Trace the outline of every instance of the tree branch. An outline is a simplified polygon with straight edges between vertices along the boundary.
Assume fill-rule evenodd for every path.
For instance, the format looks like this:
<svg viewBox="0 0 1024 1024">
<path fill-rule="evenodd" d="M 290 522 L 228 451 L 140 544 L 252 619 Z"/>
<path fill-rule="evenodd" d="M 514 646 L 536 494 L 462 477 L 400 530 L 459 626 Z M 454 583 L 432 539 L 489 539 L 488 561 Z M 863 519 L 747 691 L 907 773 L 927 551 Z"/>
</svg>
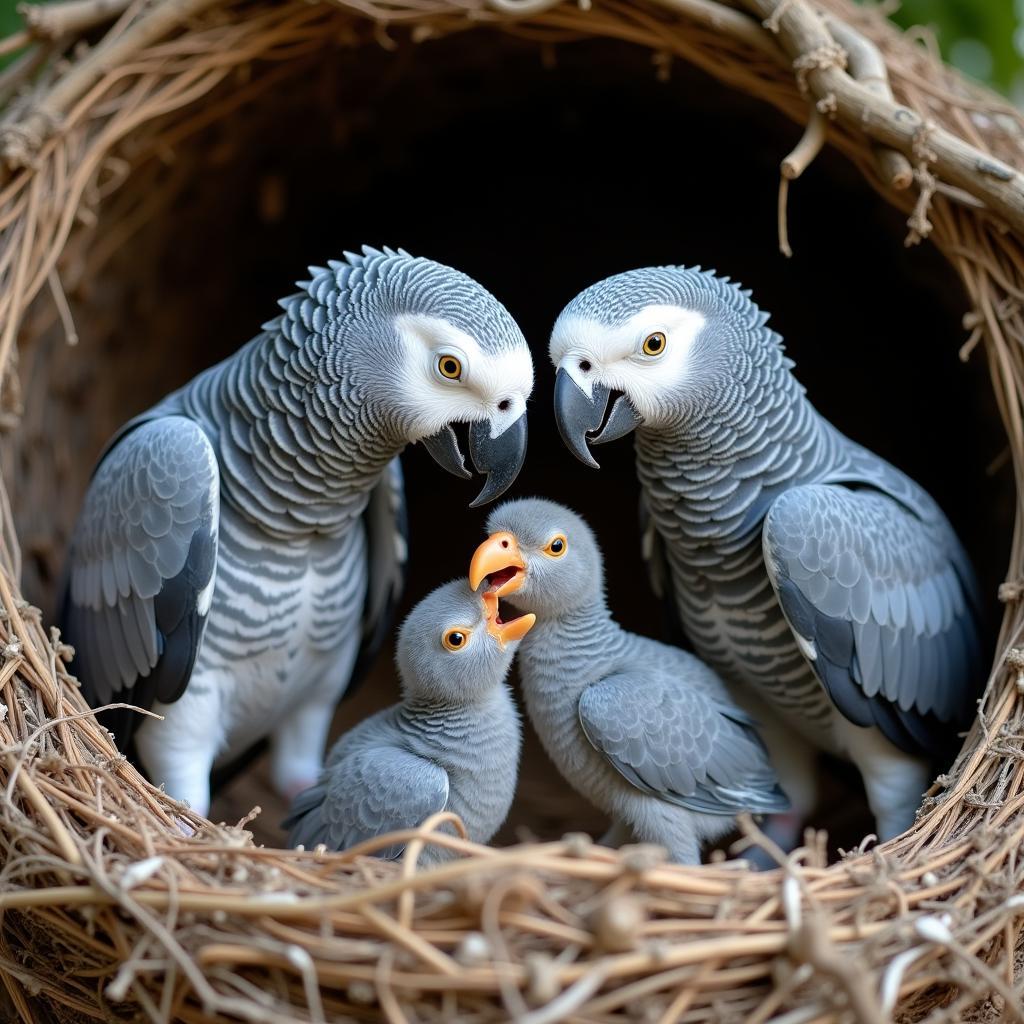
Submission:
<svg viewBox="0 0 1024 1024">
<path fill-rule="evenodd" d="M 1017 231 L 1024 233 L 1024 175 L 1003 162 L 969 144 L 948 130 L 932 124 L 910 109 L 874 92 L 835 66 L 835 62 L 821 57 L 835 50 L 836 44 L 823 19 L 805 0 L 744 0 L 748 7 L 764 19 L 777 33 L 782 47 L 800 68 L 802 81 L 817 99 L 827 102 L 839 121 L 865 133 L 877 142 L 897 150 L 910 160 L 915 156 L 915 147 L 925 133 L 932 157 L 931 167 L 943 180 L 961 188 L 981 200 Z"/>
</svg>

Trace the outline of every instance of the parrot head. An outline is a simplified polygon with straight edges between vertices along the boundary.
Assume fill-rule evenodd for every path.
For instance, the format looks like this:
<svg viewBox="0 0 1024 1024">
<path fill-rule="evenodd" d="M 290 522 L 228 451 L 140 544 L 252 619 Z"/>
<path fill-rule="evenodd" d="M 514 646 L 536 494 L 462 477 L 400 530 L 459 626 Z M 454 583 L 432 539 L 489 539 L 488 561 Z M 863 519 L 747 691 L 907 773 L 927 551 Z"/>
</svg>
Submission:
<svg viewBox="0 0 1024 1024">
<path fill-rule="evenodd" d="M 461 577 L 440 586 L 425 597 L 412 609 L 400 628 L 396 651 L 396 658 L 405 697 L 455 704 L 470 702 L 503 682 L 510 668 L 515 649 L 537 619 L 530 613 L 503 621 L 498 614 L 497 597 L 475 594 Z"/>
<path fill-rule="evenodd" d="M 625 272 L 600 281 L 577 295 L 559 315 L 550 338 L 549 353 L 556 370 L 554 402 L 557 426 L 565 444 L 585 465 L 600 468 L 587 446 L 616 440 L 638 427 L 661 429 L 687 420 L 734 391 L 735 378 L 742 365 L 751 363 L 750 338 L 761 333 L 776 339 L 772 332 L 759 330 L 767 319 L 750 300 L 748 292 L 701 268 L 657 267 Z"/>
<path fill-rule="evenodd" d="M 533 365 L 528 345 L 517 323 L 499 301 L 472 278 L 445 265 L 398 250 L 363 248 L 362 254 L 346 253 L 344 261 L 331 261 L 327 268 L 310 268 L 311 280 L 302 283 L 301 302 L 292 305 L 290 332 L 305 342 L 307 362 L 317 361 L 318 383 L 346 389 L 356 407 L 345 410 L 349 417 L 365 416 L 373 430 L 393 445 L 421 442 L 441 466 L 458 477 L 471 480 L 474 470 L 487 477 L 474 506 L 494 500 L 512 484 L 525 461 L 527 439 L 526 404 L 533 387 Z"/>
<path fill-rule="evenodd" d="M 488 538 L 478 547 L 472 558 L 469 575 L 470 586 L 476 591 L 485 583 L 482 598 L 500 601 L 507 598 L 516 608 L 545 617 L 592 607 L 604 600 L 603 559 L 592 530 L 580 516 L 560 504 L 546 499 L 526 498 L 501 503 L 487 519 Z"/>
</svg>

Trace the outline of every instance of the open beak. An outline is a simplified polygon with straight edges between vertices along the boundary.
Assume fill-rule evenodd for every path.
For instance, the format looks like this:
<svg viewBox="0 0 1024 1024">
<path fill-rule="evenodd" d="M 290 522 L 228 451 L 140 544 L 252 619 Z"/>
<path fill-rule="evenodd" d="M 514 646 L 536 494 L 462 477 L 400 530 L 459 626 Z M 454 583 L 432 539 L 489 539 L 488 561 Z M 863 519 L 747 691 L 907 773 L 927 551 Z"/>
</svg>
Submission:
<svg viewBox="0 0 1024 1024">
<path fill-rule="evenodd" d="M 516 616 L 506 621 L 502 620 L 499 598 L 495 592 L 488 590 L 482 596 L 487 623 L 487 632 L 497 640 L 502 649 L 509 643 L 521 640 L 530 630 L 536 622 L 536 616 L 531 613 Z"/>
<path fill-rule="evenodd" d="M 499 598 L 520 590 L 525 581 L 525 566 L 515 537 L 511 532 L 501 531 L 493 534 L 478 546 L 471 560 L 469 575 L 469 582 L 474 591 L 478 590 L 482 582 L 487 581 L 487 592 Z"/>
<path fill-rule="evenodd" d="M 526 413 L 522 415 L 496 437 L 491 437 L 489 420 L 477 421 L 468 425 L 468 450 L 474 469 L 487 477 L 483 487 L 469 507 L 476 507 L 494 500 L 506 491 L 518 476 L 526 457 L 527 439 Z M 423 439 L 423 444 L 438 464 L 457 477 L 470 480 L 473 474 L 467 468 L 464 454 L 452 424 L 448 424 L 435 434 Z"/>
<path fill-rule="evenodd" d="M 521 639 L 534 625 L 537 616 L 530 613 L 503 620 L 500 599 L 520 589 L 525 581 L 526 569 L 515 536 L 509 532 L 495 532 L 479 546 L 472 557 L 469 573 L 470 585 L 475 592 L 485 580 L 487 585 L 482 597 L 484 603 L 488 632 L 497 639 L 503 649 L 507 643 Z"/>
<path fill-rule="evenodd" d="M 626 435 L 642 423 L 643 419 L 626 396 L 620 392 L 612 392 L 602 384 L 594 382 L 589 398 L 565 368 L 559 368 L 556 374 L 554 405 L 557 426 L 563 441 L 581 462 L 593 468 L 601 468 L 590 452 L 588 442 L 595 444 L 606 443 Z"/>
</svg>

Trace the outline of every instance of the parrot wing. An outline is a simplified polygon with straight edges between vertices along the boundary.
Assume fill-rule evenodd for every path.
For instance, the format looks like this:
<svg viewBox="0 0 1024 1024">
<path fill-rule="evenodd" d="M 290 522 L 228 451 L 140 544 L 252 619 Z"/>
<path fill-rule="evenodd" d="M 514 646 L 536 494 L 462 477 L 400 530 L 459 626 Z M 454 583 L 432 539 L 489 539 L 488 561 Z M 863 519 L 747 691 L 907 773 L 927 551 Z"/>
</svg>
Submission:
<svg viewBox="0 0 1024 1024">
<path fill-rule="evenodd" d="M 197 423 L 180 416 L 163 416 L 128 428 L 107 450 L 94 473 L 71 540 L 63 616 L 66 636 L 76 649 L 75 666 L 86 698 L 92 706 L 122 701 L 148 709 L 156 700 L 170 704 L 185 691 L 199 649 L 214 590 L 219 510 L 219 469 L 211 443 Z M 139 716 L 123 710 L 106 721 L 124 750 Z"/>
<path fill-rule="evenodd" d="M 648 671 L 617 674 L 587 688 L 579 702 L 579 718 L 587 739 L 625 779 L 640 790 L 691 810 L 716 815 L 734 815 L 742 811 L 761 813 L 785 811 L 790 805 L 778 785 L 763 745 L 749 717 L 738 708 L 717 701 L 666 672 Z"/>
<path fill-rule="evenodd" d="M 790 489 L 774 500 L 764 521 L 763 542 L 766 567 L 786 618 L 811 667 L 841 713 L 858 726 L 877 726 L 899 749 L 912 754 L 931 754 L 955 737 L 956 730 L 968 716 L 985 674 L 974 597 L 976 584 L 966 556 L 946 519 L 932 514 L 925 520 L 906 503 L 878 490 L 817 484 Z"/>
<path fill-rule="evenodd" d="M 362 842 L 390 832 L 415 828 L 432 815 L 443 810 L 448 802 L 449 780 L 446 772 L 435 763 L 391 745 L 378 745 L 357 751 L 329 766 L 316 784 L 296 798 L 283 825 L 289 830 L 289 845 L 312 849 L 321 843 L 333 851 L 345 850 Z M 405 847 L 395 845 L 380 851 L 377 855 L 390 859 L 398 858 Z"/>
<path fill-rule="evenodd" d="M 408 521 L 401 461 L 396 457 L 388 466 L 371 494 L 364 517 L 367 539 L 368 585 L 363 614 L 363 631 L 357 658 L 346 695 L 351 695 L 356 685 L 365 677 L 391 631 L 395 610 L 404 589 L 408 557 Z"/>
</svg>

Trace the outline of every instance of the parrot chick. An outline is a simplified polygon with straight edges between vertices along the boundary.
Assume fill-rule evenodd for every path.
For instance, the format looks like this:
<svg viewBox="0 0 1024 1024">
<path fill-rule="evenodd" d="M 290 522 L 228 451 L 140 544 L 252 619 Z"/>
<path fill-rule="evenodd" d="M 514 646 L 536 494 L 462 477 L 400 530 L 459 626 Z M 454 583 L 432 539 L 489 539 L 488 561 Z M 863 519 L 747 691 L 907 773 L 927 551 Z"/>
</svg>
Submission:
<svg viewBox="0 0 1024 1024">
<path fill-rule="evenodd" d="M 285 827 L 290 829 L 289 844 L 312 848 L 320 844 L 339 851 L 386 833 L 415 828 L 431 816 L 445 810 L 459 815 L 472 842 L 487 843 L 505 820 L 515 792 L 521 739 L 520 720 L 505 680 L 517 645 L 536 621 L 531 613 L 502 623 L 495 595 L 475 596 L 461 579 L 435 589 L 414 608 L 403 623 L 398 637 L 396 660 L 402 686 L 403 701 L 373 715 L 342 736 L 333 747 L 318 782 L 294 799 Z M 452 857 L 451 851 L 428 845 L 421 860 L 434 862 Z M 404 847 L 395 844 L 375 852 L 380 857 L 397 858 Z"/>
<path fill-rule="evenodd" d="M 469 582 L 475 591 L 485 582 L 484 596 L 511 597 L 518 609 L 535 614 L 539 621 L 519 651 L 519 669 L 527 712 L 547 752 L 568 783 L 613 819 L 606 842 L 645 841 L 665 846 L 674 861 L 698 865 L 702 844 L 728 833 L 738 812 L 771 813 L 789 808 L 751 718 L 731 701 L 719 677 L 697 658 L 677 648 L 627 632 L 614 621 L 606 603 L 602 555 L 592 531 L 579 516 L 552 501 L 523 498 L 500 505 L 488 518 L 489 536 L 472 557 Z"/>
</svg>

